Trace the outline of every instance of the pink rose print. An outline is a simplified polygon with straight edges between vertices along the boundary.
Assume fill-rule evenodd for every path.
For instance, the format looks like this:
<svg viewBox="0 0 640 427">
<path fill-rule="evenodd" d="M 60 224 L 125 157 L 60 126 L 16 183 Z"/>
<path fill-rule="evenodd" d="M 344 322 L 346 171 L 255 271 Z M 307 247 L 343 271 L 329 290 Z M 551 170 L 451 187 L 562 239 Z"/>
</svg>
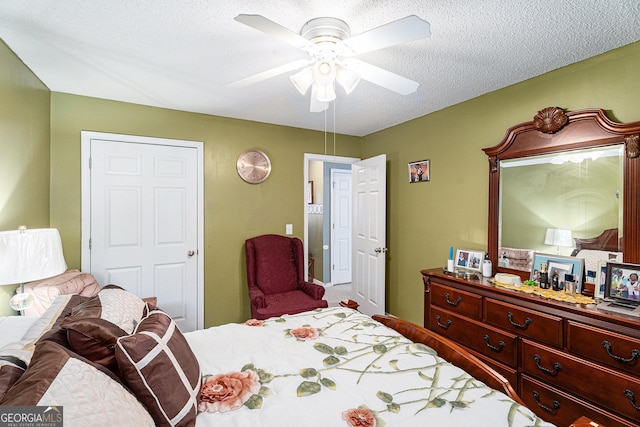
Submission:
<svg viewBox="0 0 640 427">
<path fill-rule="evenodd" d="M 244 324 L 248 326 L 255 326 L 260 327 L 264 325 L 264 321 L 256 319 L 250 319 L 244 322 Z"/>
<path fill-rule="evenodd" d="M 241 408 L 246 401 L 253 395 L 259 393 L 261 386 L 257 373 L 252 370 L 247 370 L 243 372 L 234 372 L 226 374 L 222 374 L 209 377 L 202 385 L 198 398 L 198 410 L 204 412 L 227 412 Z"/>
<path fill-rule="evenodd" d="M 296 338 L 302 340 L 313 340 L 318 338 L 319 334 L 317 329 L 309 327 L 301 327 L 291 330 L 290 333 Z"/>
<path fill-rule="evenodd" d="M 376 419 L 372 412 L 368 409 L 364 408 L 359 408 L 357 409 L 351 409 L 343 412 L 342 415 L 343 419 L 348 422 L 346 423 L 351 427 L 375 427 L 377 423 Z"/>
</svg>

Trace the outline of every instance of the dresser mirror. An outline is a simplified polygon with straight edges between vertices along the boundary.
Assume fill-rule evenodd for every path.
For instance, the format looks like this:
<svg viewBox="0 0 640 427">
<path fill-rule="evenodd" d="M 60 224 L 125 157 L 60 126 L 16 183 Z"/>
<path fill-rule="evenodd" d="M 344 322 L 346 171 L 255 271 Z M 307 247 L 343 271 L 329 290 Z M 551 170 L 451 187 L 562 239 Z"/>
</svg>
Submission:
<svg viewBox="0 0 640 427">
<path fill-rule="evenodd" d="M 617 232 L 613 244 L 607 243 L 606 250 L 618 249 L 623 254 L 625 262 L 640 263 L 640 203 L 637 196 L 640 183 L 639 137 L 640 122 L 617 123 L 609 119 L 603 110 L 595 109 L 566 112 L 556 107 L 548 107 L 538 112 L 531 121 L 511 127 L 498 145 L 483 150 L 489 158 L 489 200 L 488 251 L 496 271 L 515 273 L 527 278 L 530 267 L 527 263 L 505 263 L 499 260 L 507 247 L 509 254 L 530 251 L 569 255 L 575 250 L 575 238 L 579 242 L 588 241 L 605 233 Z"/>
<path fill-rule="evenodd" d="M 498 247 L 523 249 L 569 256 L 575 247 L 574 238 L 592 238 L 609 229 L 622 230 L 622 213 L 623 159 L 624 149 L 622 144 L 610 146 L 561 152 L 499 161 L 500 170 Z M 530 270 L 516 264 L 513 268 Z"/>
</svg>

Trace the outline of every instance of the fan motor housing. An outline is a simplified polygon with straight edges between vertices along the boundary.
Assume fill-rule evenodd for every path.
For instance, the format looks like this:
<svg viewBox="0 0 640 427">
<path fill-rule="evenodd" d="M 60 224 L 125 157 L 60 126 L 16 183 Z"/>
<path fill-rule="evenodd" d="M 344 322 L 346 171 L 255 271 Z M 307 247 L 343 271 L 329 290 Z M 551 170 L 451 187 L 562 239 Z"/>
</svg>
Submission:
<svg viewBox="0 0 640 427">
<path fill-rule="evenodd" d="M 304 24 L 300 32 L 301 36 L 315 43 L 330 42 L 337 43 L 335 42 L 349 38 L 351 35 L 350 29 L 347 23 L 337 18 L 327 17 L 321 17 L 309 20 L 308 22 Z"/>
</svg>

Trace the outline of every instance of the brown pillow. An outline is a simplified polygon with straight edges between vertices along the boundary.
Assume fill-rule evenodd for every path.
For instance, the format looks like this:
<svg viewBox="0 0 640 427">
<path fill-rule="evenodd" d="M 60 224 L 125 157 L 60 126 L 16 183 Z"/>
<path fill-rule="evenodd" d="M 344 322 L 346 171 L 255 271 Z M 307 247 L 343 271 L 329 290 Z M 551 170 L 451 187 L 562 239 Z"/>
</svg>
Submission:
<svg viewBox="0 0 640 427">
<path fill-rule="evenodd" d="M 0 401 L 6 393 L 20 378 L 25 371 L 26 367 L 26 362 L 10 356 L 0 356 Z"/>
<path fill-rule="evenodd" d="M 115 353 L 119 368 L 125 382 L 147 408 L 157 425 L 166 425 L 185 426 L 194 424 L 197 413 L 197 403 L 196 399 L 201 383 L 201 374 L 197 359 L 173 319 L 161 310 L 153 310 L 142 320 L 132 335 L 118 338 Z"/>
<path fill-rule="evenodd" d="M 128 334 L 119 327 L 103 319 L 97 318 L 78 319 L 69 317 L 62 322 L 61 327 L 66 331 L 68 344 L 70 348 L 80 355 L 95 363 L 99 364 L 119 375 L 118 367 L 115 357 L 115 345 L 118 338 Z"/>
<path fill-rule="evenodd" d="M 29 366 L 21 377 L 0 401 L 0 405 L 13 406 L 64 406 L 63 420 L 65 425 L 128 425 L 153 426 L 153 421 L 143 405 L 106 369 L 89 361 L 66 348 L 52 341 L 43 341 L 37 345 Z"/>
</svg>

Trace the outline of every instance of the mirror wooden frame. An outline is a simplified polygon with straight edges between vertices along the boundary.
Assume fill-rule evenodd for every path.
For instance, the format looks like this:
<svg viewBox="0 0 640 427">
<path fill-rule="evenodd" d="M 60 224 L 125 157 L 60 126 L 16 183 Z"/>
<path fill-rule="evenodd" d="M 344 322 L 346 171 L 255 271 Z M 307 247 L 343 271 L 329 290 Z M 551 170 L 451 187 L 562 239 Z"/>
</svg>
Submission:
<svg viewBox="0 0 640 427">
<path fill-rule="evenodd" d="M 532 121 L 519 124 L 509 128 L 501 142 L 495 146 L 482 149 L 488 157 L 489 165 L 488 243 L 487 250 L 494 267 L 494 272 L 508 272 L 528 278 L 529 273 L 497 266 L 498 257 L 500 161 L 510 159 L 582 149 L 624 144 L 625 148 L 623 163 L 623 217 L 622 248 L 624 261 L 628 263 L 640 263 L 640 184 L 640 122 L 618 123 L 609 119 L 603 109 L 588 109 L 566 112 L 558 107 L 548 107 L 537 112 Z"/>
</svg>

